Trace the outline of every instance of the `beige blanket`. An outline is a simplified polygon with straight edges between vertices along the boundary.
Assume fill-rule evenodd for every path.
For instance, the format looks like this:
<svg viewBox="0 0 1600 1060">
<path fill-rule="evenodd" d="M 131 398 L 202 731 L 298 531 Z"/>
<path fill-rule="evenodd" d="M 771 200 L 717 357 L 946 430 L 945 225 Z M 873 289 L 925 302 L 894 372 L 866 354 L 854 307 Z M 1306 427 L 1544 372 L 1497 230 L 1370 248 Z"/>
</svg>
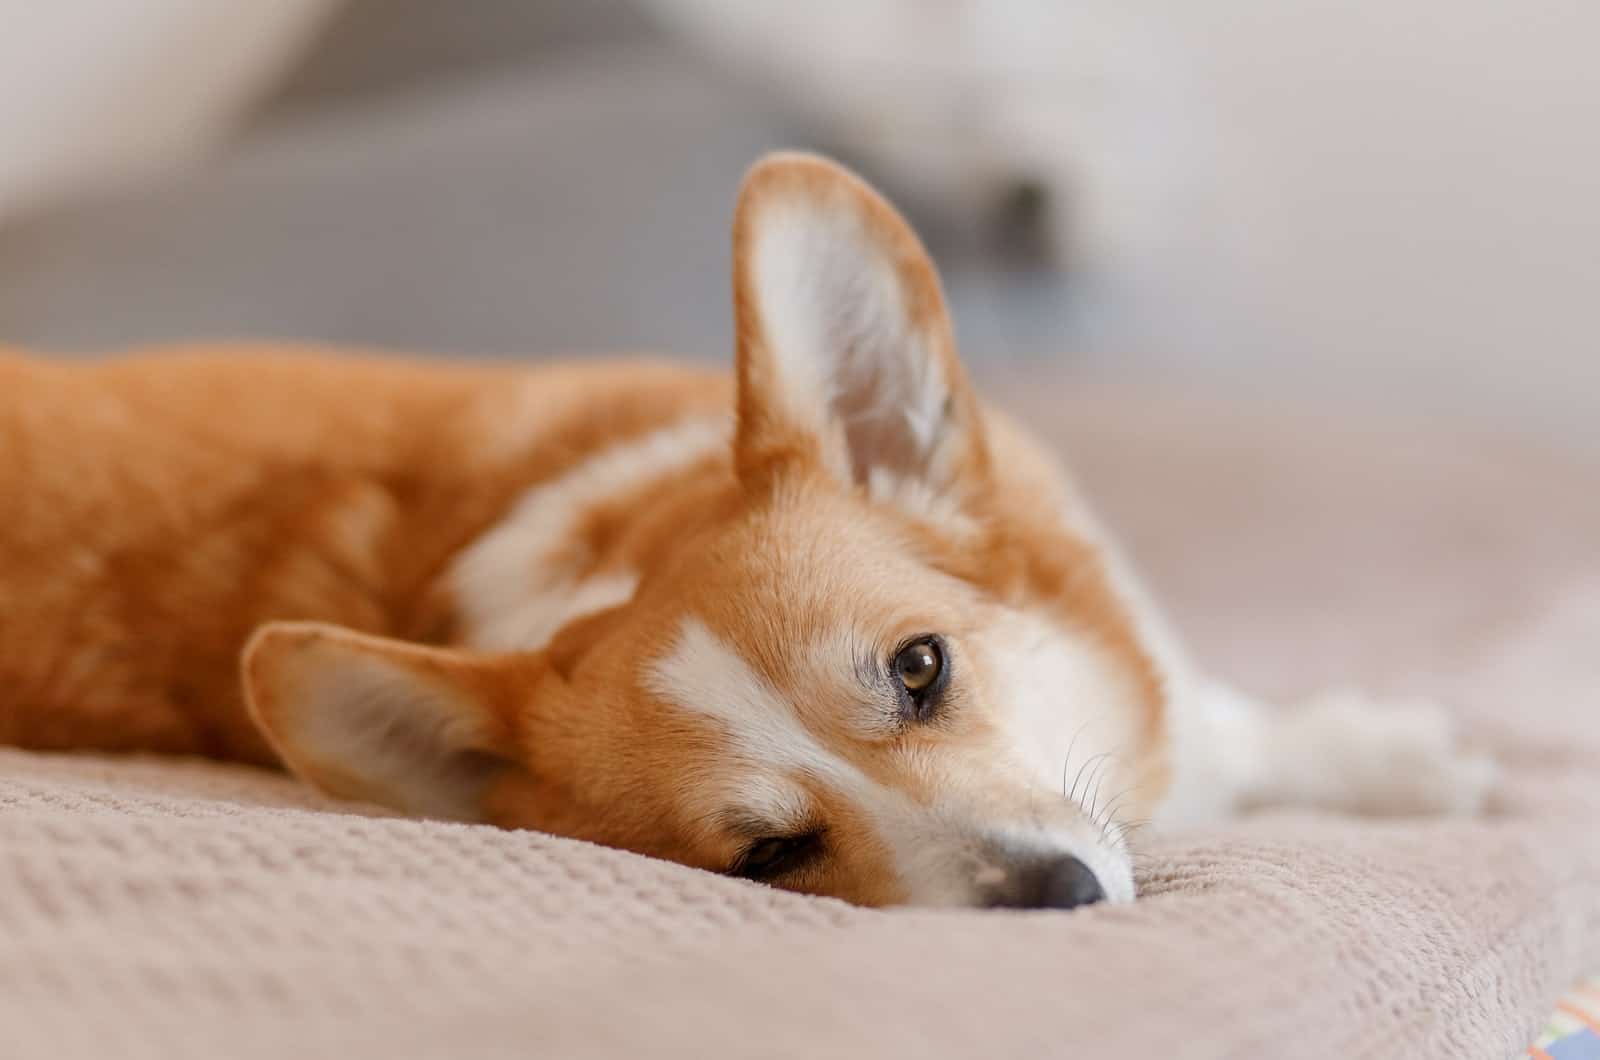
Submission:
<svg viewBox="0 0 1600 1060">
<path fill-rule="evenodd" d="M 1305 814 L 1275 815 L 1145 845 L 1140 904 L 1067 913 L 863 911 L 540 835 L 386 818 L 321 800 L 284 778 L 197 763 L 45 757 L 0 750 L 0 1057 L 150 1057 L 845 1056 L 1504 1057 L 1522 1050 L 1564 987 L 1600 965 L 1600 472 L 1491 442 L 1421 441 L 1438 434 L 1256 419 L 1094 395 L 1027 409 L 1055 432 L 1202 654 L 1253 690 L 1286 696 L 1353 679 L 1385 695 L 1430 695 L 1458 707 L 1473 738 L 1498 750 L 1507 771 L 1491 817 L 1476 821 L 1365 822 Z"/>
</svg>

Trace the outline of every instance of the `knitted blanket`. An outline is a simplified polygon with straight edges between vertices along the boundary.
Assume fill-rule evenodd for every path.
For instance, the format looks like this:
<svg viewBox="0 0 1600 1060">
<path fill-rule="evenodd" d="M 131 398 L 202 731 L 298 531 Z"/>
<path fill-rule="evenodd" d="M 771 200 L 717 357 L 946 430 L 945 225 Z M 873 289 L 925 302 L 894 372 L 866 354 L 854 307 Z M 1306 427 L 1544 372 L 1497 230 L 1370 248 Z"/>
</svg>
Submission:
<svg viewBox="0 0 1600 1060">
<path fill-rule="evenodd" d="M 1105 395 L 1023 407 L 1055 433 L 1202 655 L 1248 688 L 1286 696 L 1351 679 L 1388 696 L 1430 695 L 1458 709 L 1472 738 L 1497 752 L 1506 772 L 1486 818 L 1376 822 L 1313 814 L 1268 814 L 1196 834 L 1145 839 L 1138 904 L 1058 912 L 866 911 L 543 835 L 401 819 L 320 798 L 284 776 L 198 762 L 35 755 L 0 749 L 0 1056 L 21 1058 L 803 1056 L 1507 1057 L 1533 1043 L 1563 991 L 1600 966 L 1600 482 L 1596 470 L 1487 442 L 1239 418 L 1224 410 L 1162 408 Z"/>
</svg>

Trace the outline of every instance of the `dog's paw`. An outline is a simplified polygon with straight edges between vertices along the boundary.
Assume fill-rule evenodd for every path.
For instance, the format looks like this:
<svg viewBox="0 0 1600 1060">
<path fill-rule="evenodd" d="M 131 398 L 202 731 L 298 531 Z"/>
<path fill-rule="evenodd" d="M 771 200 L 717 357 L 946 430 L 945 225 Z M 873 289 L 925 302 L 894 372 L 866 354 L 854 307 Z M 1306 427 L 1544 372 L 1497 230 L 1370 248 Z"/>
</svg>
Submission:
<svg viewBox="0 0 1600 1060">
<path fill-rule="evenodd" d="M 1355 694 L 1337 693 L 1318 697 L 1296 712 L 1292 724 L 1300 763 L 1316 773 L 1321 797 L 1314 800 L 1331 808 L 1372 815 L 1469 814 L 1481 810 L 1498 774 L 1493 760 L 1464 749 L 1456 723 L 1449 713 L 1433 704 L 1379 704 Z"/>
</svg>

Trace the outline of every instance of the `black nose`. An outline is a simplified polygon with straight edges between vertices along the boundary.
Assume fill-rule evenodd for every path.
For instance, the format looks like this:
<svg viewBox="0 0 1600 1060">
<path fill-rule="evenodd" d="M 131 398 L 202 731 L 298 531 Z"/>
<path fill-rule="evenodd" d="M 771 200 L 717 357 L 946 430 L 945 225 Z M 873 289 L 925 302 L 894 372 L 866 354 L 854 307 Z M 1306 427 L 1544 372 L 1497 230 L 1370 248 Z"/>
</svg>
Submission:
<svg viewBox="0 0 1600 1060">
<path fill-rule="evenodd" d="M 990 904 L 997 907 L 1040 909 L 1070 909 L 1102 901 L 1106 896 L 1101 884 L 1092 871 L 1077 858 L 1068 856 L 1034 862 L 1009 869 L 1006 880 Z"/>
</svg>

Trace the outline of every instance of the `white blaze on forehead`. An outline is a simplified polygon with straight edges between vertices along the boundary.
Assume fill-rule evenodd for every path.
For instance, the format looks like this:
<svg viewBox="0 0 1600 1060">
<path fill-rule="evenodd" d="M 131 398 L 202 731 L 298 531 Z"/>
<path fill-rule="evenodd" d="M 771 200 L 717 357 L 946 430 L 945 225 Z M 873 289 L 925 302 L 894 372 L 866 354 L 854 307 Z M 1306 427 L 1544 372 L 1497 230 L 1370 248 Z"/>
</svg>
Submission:
<svg viewBox="0 0 1600 1060">
<path fill-rule="evenodd" d="M 738 653 L 697 618 L 686 619 L 670 652 L 651 666 L 646 675 L 646 688 L 682 710 L 711 719 L 729 736 L 729 751 L 743 762 L 782 776 L 802 772 L 847 793 L 857 794 L 876 786 L 853 765 L 824 748 L 802 723 L 786 699 Z"/>
<path fill-rule="evenodd" d="M 506 518 L 461 553 L 450 570 L 449 580 L 460 609 L 468 645 L 493 650 L 537 650 L 569 621 L 628 601 L 637 587 L 637 574 L 624 571 L 582 579 L 562 556 L 573 542 L 585 515 L 595 506 L 648 485 L 653 480 L 684 469 L 729 445 L 732 423 L 725 417 L 686 420 L 602 450 L 558 477 L 527 490 Z"/>
</svg>

